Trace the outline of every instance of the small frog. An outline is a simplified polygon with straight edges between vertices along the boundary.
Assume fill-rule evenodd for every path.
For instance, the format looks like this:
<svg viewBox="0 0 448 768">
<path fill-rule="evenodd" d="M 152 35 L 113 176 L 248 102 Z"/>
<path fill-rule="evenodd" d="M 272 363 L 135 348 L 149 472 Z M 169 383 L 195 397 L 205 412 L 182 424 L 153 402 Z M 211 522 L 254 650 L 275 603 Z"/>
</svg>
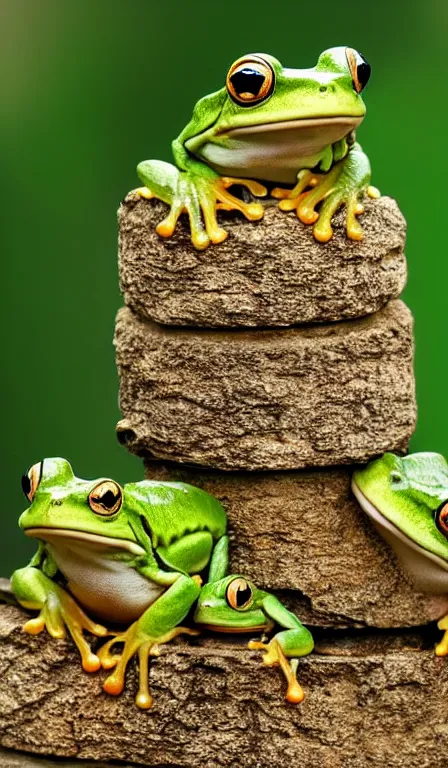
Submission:
<svg viewBox="0 0 448 768">
<path fill-rule="evenodd" d="M 301 623 L 296 616 L 283 606 L 275 596 L 259 589 L 248 579 L 240 575 L 223 576 L 227 567 L 227 556 L 215 558 L 209 573 L 209 580 L 201 589 L 194 615 L 194 621 L 197 626 L 217 632 L 234 633 L 246 633 L 258 630 L 268 632 L 277 624 L 285 629 L 273 636 L 269 643 L 262 641 L 250 641 L 248 645 L 249 649 L 261 649 L 266 651 L 263 657 L 263 663 L 267 666 L 280 666 L 287 681 L 286 700 L 292 703 L 299 703 L 304 699 L 304 693 L 297 680 L 298 657 L 310 654 L 314 646 L 313 636 Z M 221 552 L 225 552 L 226 542 L 223 542 Z"/>
<path fill-rule="evenodd" d="M 260 181 L 290 186 L 273 187 L 271 193 L 283 211 L 294 211 L 302 222 L 314 225 L 314 237 L 321 242 L 327 242 L 332 236 L 331 218 L 342 204 L 346 204 L 346 229 L 348 238 L 362 240 L 362 230 L 355 217 L 364 211 L 360 198 L 366 190 L 371 197 L 379 197 L 379 191 L 369 185 L 371 173 L 368 159 L 355 139 L 355 130 L 363 119 L 366 111 L 361 93 L 370 78 L 370 66 L 361 54 L 349 47 L 335 47 L 322 52 L 314 69 L 285 69 L 276 58 L 267 54 L 247 54 L 233 63 L 227 74 L 225 87 L 201 99 L 194 108 L 191 120 L 172 144 L 175 165 L 156 160 L 144 161 L 138 165 L 137 174 L 145 186 L 137 191 L 144 197 L 161 199 L 170 205 L 170 212 L 155 230 L 163 237 L 171 237 L 181 212 L 188 212 L 193 245 L 198 249 L 205 249 L 211 243 L 221 243 L 228 234 L 218 223 L 216 213 L 219 209 L 240 211 L 250 220 L 260 220 L 265 210 L 259 201 L 244 202 L 228 190 L 234 185 L 245 187 L 256 197 L 264 197 L 269 190 Z"/>
<path fill-rule="evenodd" d="M 365 468 L 355 471 L 352 482 L 353 492 L 362 507 L 383 537 L 392 547 L 408 572 L 418 590 L 435 594 L 448 594 L 448 463 L 441 454 L 426 452 L 412 454 L 403 458 L 387 452 L 380 458 L 373 461 Z M 434 649 L 438 656 L 448 655 L 448 613 L 438 623 L 439 629 L 444 630 L 444 636 Z"/>
<path fill-rule="evenodd" d="M 12 577 L 12 590 L 23 607 L 41 612 L 25 623 L 24 631 L 36 635 L 46 629 L 53 638 L 64 637 L 67 629 L 79 650 L 84 670 L 95 673 L 101 666 L 113 671 L 104 681 L 104 691 L 114 695 L 120 694 L 124 687 L 127 663 L 137 652 L 139 657 L 139 689 L 135 702 L 142 710 L 151 707 L 152 701 L 148 687 L 148 655 L 157 655 L 157 645 L 168 641 L 182 633 L 196 635 L 198 631 L 180 625 L 197 599 L 202 581 L 199 575 L 213 559 L 215 549 L 222 568 L 227 556 L 226 513 L 215 497 L 195 487 L 179 482 L 142 481 L 121 486 L 112 479 L 84 480 L 75 477 L 69 463 L 61 458 L 51 458 L 34 465 L 22 479 L 23 489 L 31 505 L 20 517 L 19 524 L 26 534 L 38 540 L 38 551 L 27 567 L 15 571 Z M 114 635 L 96 654 L 92 651 L 83 634 L 84 629 L 98 637 Z M 115 634 L 97 621 L 130 626 Z M 124 643 L 121 655 L 111 654 L 109 649 L 118 642 Z"/>
</svg>

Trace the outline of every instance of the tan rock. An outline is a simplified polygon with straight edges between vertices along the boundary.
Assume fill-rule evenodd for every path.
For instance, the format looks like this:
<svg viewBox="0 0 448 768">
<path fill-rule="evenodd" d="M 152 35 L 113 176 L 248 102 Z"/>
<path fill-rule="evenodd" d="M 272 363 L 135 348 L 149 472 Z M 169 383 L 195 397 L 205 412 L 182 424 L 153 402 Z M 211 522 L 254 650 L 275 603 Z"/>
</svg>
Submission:
<svg viewBox="0 0 448 768">
<path fill-rule="evenodd" d="M 146 477 L 158 480 L 180 480 L 203 488 L 218 498 L 226 508 L 231 535 L 231 554 L 230 571 L 248 576 L 260 587 L 274 591 L 307 624 L 326 627 L 372 626 L 385 628 L 423 625 L 448 613 L 448 596 L 419 595 L 413 588 L 391 550 L 379 536 L 359 506 L 350 489 L 351 469 L 341 469 L 278 473 L 226 473 L 166 465 L 151 461 L 146 464 Z"/>
<path fill-rule="evenodd" d="M 80 762 L 76 760 L 62 760 L 58 758 L 53 759 L 39 756 L 32 756 L 28 753 L 9 750 L 4 750 L 0 748 L 0 768 L 113 768 L 117 768 L 117 763 L 111 763 L 84 761 Z M 120 763 L 120 768 L 135 768 L 135 763 L 131 765 Z"/>
<path fill-rule="evenodd" d="M 427 642 L 412 636 L 366 637 L 364 633 L 349 640 L 328 638 L 317 645 L 318 652 L 300 661 L 299 678 L 307 696 L 302 704 L 294 706 L 284 702 L 285 685 L 279 670 L 262 667 L 259 652 L 247 650 L 245 639 L 217 641 L 209 636 L 188 642 L 179 640 L 164 646 L 160 657 L 153 660 L 150 671 L 150 686 L 156 701 L 151 711 L 138 711 L 133 703 L 137 682 L 135 665 L 131 664 L 125 693 L 117 699 L 102 693 L 103 672 L 91 676 L 83 672 L 73 642 L 24 635 L 21 630 L 25 613 L 12 606 L 0 606 L 0 636 L 2 673 L 0 677 L 0 741 L 4 748 L 69 759 L 70 768 L 80 760 L 119 761 L 161 768 L 268 768 L 386 768 L 445 768 L 448 743 L 446 723 L 448 716 L 448 670 L 446 660 L 436 659 Z M 15 761 L 4 767 L 17 768 Z M 26 765 L 35 766 L 32 757 Z"/>
<path fill-rule="evenodd" d="M 330 321 L 363 316 L 381 309 L 391 298 L 398 297 L 406 282 L 406 263 L 404 253 L 406 223 L 395 201 L 387 197 L 365 203 L 366 213 L 361 217 L 365 240 L 359 243 L 347 240 L 342 212 L 335 217 L 335 234 L 330 242 L 323 245 L 314 240 L 311 228 L 302 224 L 294 214 L 284 214 L 274 205 L 268 206 L 261 222 L 246 222 L 240 214 L 220 214 L 229 233 L 227 241 L 200 253 L 191 246 L 188 221 L 180 221 L 171 240 L 165 241 L 156 234 L 155 227 L 166 216 L 167 206 L 161 202 L 143 200 L 135 192 L 128 195 L 119 211 L 120 235 L 120 281 L 126 304 L 141 316 L 166 324 L 214 327 L 223 326 L 286 326 L 300 323 Z"/>
<path fill-rule="evenodd" d="M 135 454 L 149 453 L 158 458 L 226 469 L 290 469 L 362 462 L 386 450 L 404 451 L 413 432 L 416 414 L 414 390 L 412 320 L 410 312 L 402 302 L 394 301 L 380 312 L 363 319 L 331 325 L 267 331 L 219 331 L 164 328 L 138 319 L 128 308 L 118 313 L 115 342 L 120 380 L 120 404 L 124 419 L 118 426 L 118 438 Z"/>
</svg>

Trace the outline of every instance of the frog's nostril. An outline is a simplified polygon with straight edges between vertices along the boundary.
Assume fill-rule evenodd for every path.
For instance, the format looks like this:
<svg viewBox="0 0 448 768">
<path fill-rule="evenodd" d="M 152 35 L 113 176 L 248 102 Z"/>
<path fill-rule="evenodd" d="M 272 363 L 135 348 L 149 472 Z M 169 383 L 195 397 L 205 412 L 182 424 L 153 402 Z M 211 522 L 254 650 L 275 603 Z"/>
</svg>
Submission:
<svg viewBox="0 0 448 768">
<path fill-rule="evenodd" d="M 326 92 L 327 90 L 327 86 L 323 85 L 319 88 L 320 92 Z"/>
</svg>

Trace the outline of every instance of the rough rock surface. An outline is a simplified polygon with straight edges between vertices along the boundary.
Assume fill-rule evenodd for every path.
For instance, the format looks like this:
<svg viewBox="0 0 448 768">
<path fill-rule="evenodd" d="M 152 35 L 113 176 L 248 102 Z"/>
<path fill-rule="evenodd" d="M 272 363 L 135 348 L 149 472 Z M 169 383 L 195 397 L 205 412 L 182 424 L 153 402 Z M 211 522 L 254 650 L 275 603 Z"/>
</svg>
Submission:
<svg viewBox="0 0 448 768">
<path fill-rule="evenodd" d="M 147 452 L 159 458 L 225 469 L 291 469 L 362 462 L 387 450 L 405 450 L 414 428 L 416 415 L 413 368 L 412 316 L 402 301 L 392 301 L 385 309 L 367 318 L 329 325 L 277 330 L 225 331 L 174 329 L 139 320 L 127 307 L 118 313 L 115 342 L 120 379 L 120 405 L 124 419 L 118 426 L 118 438 L 133 453 Z"/>
<path fill-rule="evenodd" d="M 181 219 L 171 240 L 165 241 L 156 234 L 155 227 L 166 216 L 167 206 L 161 202 L 144 200 L 134 192 L 128 195 L 119 211 L 120 235 L 120 281 L 126 304 L 142 316 L 164 324 L 213 327 L 222 326 L 285 326 L 308 322 L 332 321 L 362 316 L 379 310 L 389 299 L 398 297 L 406 282 L 406 263 L 404 253 L 406 223 L 395 201 L 387 197 L 365 202 L 366 213 L 360 218 L 365 233 L 363 242 L 348 241 L 345 233 L 343 212 L 335 216 L 334 238 L 323 246 L 314 239 L 311 228 L 302 224 L 293 213 L 285 214 L 274 205 L 267 206 L 264 219 L 259 222 L 248 222 L 239 214 L 219 214 L 230 236 L 224 243 L 199 252 L 191 245 L 188 222 Z"/>
<path fill-rule="evenodd" d="M 57 758 L 53 759 L 39 756 L 32 756 L 28 753 L 0 749 L 0 768 L 133 768 L 136 764 L 123 763 L 111 762 L 84 761 L 68 760 Z"/>
<path fill-rule="evenodd" d="M 425 595 L 415 592 L 391 550 L 379 536 L 359 506 L 350 489 L 351 469 L 341 469 L 278 473 L 225 473 L 166 465 L 151 461 L 146 464 L 146 477 L 158 480 L 180 480 L 203 488 L 220 499 L 227 511 L 231 536 L 231 571 L 249 576 L 260 587 L 275 591 L 305 623 L 323 627 L 370 626 L 387 628 L 421 625 L 439 618 L 448 612 L 448 597 Z"/>
<path fill-rule="evenodd" d="M 131 663 L 125 694 L 116 699 L 102 693 L 101 683 L 105 673 L 90 676 L 83 672 L 72 641 L 54 640 L 45 635 L 30 637 L 21 632 L 24 613 L 13 606 L 0 606 L 0 741 L 3 748 L 68 758 L 76 765 L 77 760 L 121 761 L 160 768 L 288 768 L 299 765 L 303 768 L 445 768 L 448 749 L 448 669 L 446 660 L 434 656 L 429 640 L 415 636 L 365 636 L 317 641 L 317 652 L 299 662 L 299 679 L 307 695 L 300 706 L 287 705 L 283 698 L 285 689 L 280 670 L 262 667 L 259 652 L 248 650 L 243 640 L 202 638 L 188 642 L 179 640 L 163 647 L 163 653 L 151 664 L 150 683 L 156 704 L 148 713 L 137 710 L 133 702 L 136 688 L 136 665 Z"/>
</svg>

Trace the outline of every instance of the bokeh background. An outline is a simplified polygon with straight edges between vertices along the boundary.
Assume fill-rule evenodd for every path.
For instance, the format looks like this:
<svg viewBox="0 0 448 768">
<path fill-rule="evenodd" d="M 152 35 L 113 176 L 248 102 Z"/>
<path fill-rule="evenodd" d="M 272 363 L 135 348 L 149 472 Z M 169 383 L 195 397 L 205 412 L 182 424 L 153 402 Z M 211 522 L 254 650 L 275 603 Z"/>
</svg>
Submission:
<svg viewBox="0 0 448 768">
<path fill-rule="evenodd" d="M 116 443 L 114 428 L 119 415 L 112 339 L 115 313 L 120 304 L 116 266 L 117 236 L 115 211 L 127 191 L 138 185 L 134 166 L 148 157 L 170 160 L 170 143 L 187 122 L 196 99 L 222 86 L 228 66 L 244 52 L 267 51 L 291 67 L 313 66 L 321 50 L 334 45 L 350 45 L 362 51 L 372 65 L 372 78 L 365 95 L 368 113 L 358 135 L 372 162 L 374 184 L 397 199 L 409 223 L 407 252 L 410 277 L 405 297 L 416 319 L 416 366 L 419 419 L 412 449 L 448 452 L 448 422 L 446 372 L 448 233 L 447 55 L 448 5 L 445 0 L 377 0 L 371 3 L 331 0 L 308 2 L 263 0 L 214 2 L 161 0 L 0 0 L 0 150 L 1 336 L 1 465 L 3 500 L 0 521 L 0 576 L 23 564 L 35 546 L 17 530 L 17 515 L 26 506 L 19 479 L 28 466 L 46 456 L 67 456 L 79 477 L 111 476 L 121 482 L 142 477 L 141 464 Z"/>
</svg>

